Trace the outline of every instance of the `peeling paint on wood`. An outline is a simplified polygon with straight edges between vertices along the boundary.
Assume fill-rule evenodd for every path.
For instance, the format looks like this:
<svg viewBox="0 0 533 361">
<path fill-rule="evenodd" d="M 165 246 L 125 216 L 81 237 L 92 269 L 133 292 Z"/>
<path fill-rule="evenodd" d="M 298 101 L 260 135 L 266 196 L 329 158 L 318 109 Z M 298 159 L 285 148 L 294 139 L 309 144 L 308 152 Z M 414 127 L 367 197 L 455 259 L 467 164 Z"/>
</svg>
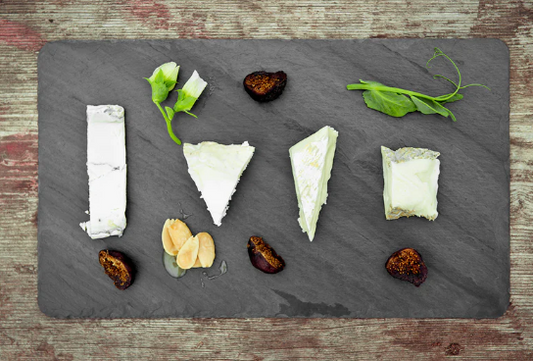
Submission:
<svg viewBox="0 0 533 361">
<path fill-rule="evenodd" d="M 533 36 L 533 4 L 529 1 L 512 0 L 450 1 L 431 2 L 416 0 L 401 2 L 390 0 L 371 0 L 364 2 L 338 1 L 334 2 L 277 0 L 268 2 L 198 0 L 194 1 L 132 0 L 75 1 L 71 0 L 38 1 L 0 0 L 0 342 L 0 360 L 14 360 L 187 359 L 243 360 L 324 359 L 435 360 L 462 358 L 485 360 L 533 360 L 533 198 Z M 250 319 L 77 320 L 56 320 L 45 317 L 37 307 L 36 253 L 37 159 L 36 53 L 48 41 L 64 39 L 94 39 L 179 38 L 296 38 L 495 37 L 507 42 L 511 56 L 511 306 L 503 318 L 491 320 L 420 320 Z"/>
<path fill-rule="evenodd" d="M 0 19 L 0 43 L 4 43 L 11 46 L 14 46 L 20 49 L 33 51 L 37 51 L 44 45 L 45 41 L 40 34 L 24 24 L 4 19 Z"/>
</svg>

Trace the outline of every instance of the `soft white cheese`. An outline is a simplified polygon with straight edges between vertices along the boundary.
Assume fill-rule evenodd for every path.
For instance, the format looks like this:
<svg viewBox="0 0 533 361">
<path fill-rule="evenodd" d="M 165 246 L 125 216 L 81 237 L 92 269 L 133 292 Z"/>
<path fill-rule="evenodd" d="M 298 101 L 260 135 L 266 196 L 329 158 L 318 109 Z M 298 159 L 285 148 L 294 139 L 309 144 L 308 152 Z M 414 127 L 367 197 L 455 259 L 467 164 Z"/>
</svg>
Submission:
<svg viewBox="0 0 533 361">
<path fill-rule="evenodd" d="M 290 148 L 289 152 L 291 161 L 296 192 L 300 211 L 298 220 L 303 232 L 307 234 L 310 241 L 313 241 L 320 212 L 322 205 L 326 203 L 327 195 L 327 184 L 330 179 L 338 132 L 329 126 L 325 126 L 314 134 L 306 138 Z"/>
<path fill-rule="evenodd" d="M 213 142 L 207 141 L 194 145 L 186 142 L 183 146 L 184 155 L 188 165 L 188 170 L 199 191 L 206 204 L 215 225 L 220 226 L 222 219 L 226 214 L 230 201 L 242 174 L 253 156 L 255 149 L 246 142 L 241 145 L 225 145 Z"/>
<path fill-rule="evenodd" d="M 89 209 L 90 221 L 79 223 L 92 239 L 97 239 L 112 236 L 122 236 L 126 223 L 125 211 L 126 207 L 126 175 L 127 171 L 126 160 L 124 109 L 119 105 L 105 105 L 95 106 L 87 105 L 87 170 L 89 178 Z"/>
<path fill-rule="evenodd" d="M 384 191 L 383 195 L 386 219 L 390 220 L 413 216 L 424 217 L 430 220 L 434 220 L 438 217 L 437 206 L 437 198 L 439 170 L 440 162 L 437 158 L 441 153 L 422 148 L 401 148 L 395 151 L 383 146 L 381 148 L 383 163 Z"/>
</svg>

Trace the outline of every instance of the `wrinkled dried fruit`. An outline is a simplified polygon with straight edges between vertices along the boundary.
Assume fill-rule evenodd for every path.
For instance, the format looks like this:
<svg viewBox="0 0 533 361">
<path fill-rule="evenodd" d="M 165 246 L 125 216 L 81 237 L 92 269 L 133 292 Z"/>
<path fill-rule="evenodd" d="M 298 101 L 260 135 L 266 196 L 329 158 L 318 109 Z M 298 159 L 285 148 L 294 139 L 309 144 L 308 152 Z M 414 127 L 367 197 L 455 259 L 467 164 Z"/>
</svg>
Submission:
<svg viewBox="0 0 533 361">
<path fill-rule="evenodd" d="M 215 257 L 215 246 L 214 241 L 210 234 L 206 232 L 202 232 L 197 234 L 199 241 L 199 247 L 198 256 L 200 263 L 203 268 L 207 268 L 211 267 L 214 261 Z"/>
<path fill-rule="evenodd" d="M 196 261 L 198 255 L 199 245 L 199 241 L 197 236 L 188 239 L 180 250 L 176 258 L 177 263 L 181 269 L 188 269 L 192 268 Z"/>
<path fill-rule="evenodd" d="M 124 254 L 118 251 L 108 250 L 101 250 L 99 253 L 99 262 L 103 267 L 105 272 L 113 281 L 116 287 L 121 290 L 124 290 L 130 286 L 133 282 L 133 268 L 130 262 Z"/>
<path fill-rule="evenodd" d="M 283 270 L 285 266 L 285 263 L 281 256 L 278 255 L 272 247 L 265 242 L 263 240 L 261 237 L 252 236 L 248 242 L 247 247 L 250 260 L 253 266 L 258 269 L 265 273 L 274 274 L 279 272 Z"/>
<path fill-rule="evenodd" d="M 167 253 L 171 255 L 176 256 L 187 240 L 193 235 L 185 223 L 178 219 L 167 219 L 163 227 L 162 234 L 162 239 L 163 247 Z"/>
<path fill-rule="evenodd" d="M 405 248 L 393 253 L 386 262 L 386 269 L 392 277 L 409 282 L 418 287 L 426 280 L 428 271 L 421 255 L 413 248 Z"/>
<path fill-rule="evenodd" d="M 282 71 L 280 71 L 273 73 L 262 71 L 257 71 L 246 76 L 243 82 L 244 87 L 247 93 L 255 100 L 261 102 L 266 102 L 271 101 L 279 97 L 285 88 L 287 80 L 287 75 Z"/>
</svg>

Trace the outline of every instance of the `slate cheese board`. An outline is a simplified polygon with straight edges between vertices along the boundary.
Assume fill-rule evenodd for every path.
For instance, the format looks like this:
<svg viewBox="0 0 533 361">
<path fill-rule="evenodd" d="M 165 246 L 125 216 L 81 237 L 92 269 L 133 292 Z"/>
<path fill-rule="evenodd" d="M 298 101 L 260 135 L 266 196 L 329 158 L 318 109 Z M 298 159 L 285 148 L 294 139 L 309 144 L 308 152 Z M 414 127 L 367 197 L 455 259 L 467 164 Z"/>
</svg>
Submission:
<svg viewBox="0 0 533 361">
<path fill-rule="evenodd" d="M 45 315 L 61 318 L 260 317 L 325 317 L 380 318 L 384 317 L 489 318 L 501 316 L 509 305 L 509 51 L 502 41 L 491 39 L 237 40 L 65 41 L 47 43 L 38 56 L 39 162 L 38 263 L 38 303 Z M 178 89 L 195 70 L 210 84 L 192 110 L 199 119 L 178 113 L 173 123 L 175 133 L 184 141 L 195 144 L 207 140 L 237 145 L 247 140 L 257 150 L 241 179 L 221 227 L 215 226 L 188 172 L 182 149 L 169 138 L 163 118 L 152 102 L 150 86 L 142 77 L 149 77 L 157 66 L 173 60 L 181 66 Z M 127 227 L 123 236 L 92 241 L 77 224 L 88 219 L 88 189 L 86 167 L 86 105 L 117 104 L 125 107 L 128 178 Z M 380 145 L 395 149 L 405 146 L 424 147 L 440 152 L 441 170 L 438 195 L 438 218 L 433 222 L 418 217 L 385 221 Z M 298 225 L 298 210 L 288 148 L 328 124 L 339 132 L 327 202 L 321 212 L 315 239 L 311 244 Z M 437 73 L 456 79 L 452 65 L 438 58 L 429 69 L 424 66 L 437 46 L 459 64 L 464 83 L 483 83 L 492 89 L 473 87 L 463 89 L 464 99 L 448 105 L 457 116 L 458 122 L 435 115 L 410 114 L 396 119 L 367 108 L 359 91 L 346 91 L 346 85 L 364 79 L 438 96 L 453 90 L 449 83 L 432 77 Z M 167 218 L 184 218 L 193 233 L 208 231 L 216 241 L 216 258 L 212 268 L 190 270 L 185 277 L 176 280 L 167 274 L 162 262 L 161 228 Z M 422 254 L 429 270 L 427 281 L 418 288 L 389 276 L 384 265 L 390 254 L 403 247 L 413 247 Z M 277 100 L 263 104 L 253 101 L 241 86 L 245 75 L 258 70 L 285 71 L 289 77 L 284 93 Z M 126 292 L 116 289 L 98 262 L 98 251 L 109 248 L 127 253 L 136 266 L 135 282 Z M 246 245 L 250 236 L 262 236 L 286 260 L 286 270 L 274 275 L 262 274 L 249 263 Z M 164 105 L 173 105 L 175 92 Z M 228 272 L 219 271 L 224 261 Z"/>
</svg>

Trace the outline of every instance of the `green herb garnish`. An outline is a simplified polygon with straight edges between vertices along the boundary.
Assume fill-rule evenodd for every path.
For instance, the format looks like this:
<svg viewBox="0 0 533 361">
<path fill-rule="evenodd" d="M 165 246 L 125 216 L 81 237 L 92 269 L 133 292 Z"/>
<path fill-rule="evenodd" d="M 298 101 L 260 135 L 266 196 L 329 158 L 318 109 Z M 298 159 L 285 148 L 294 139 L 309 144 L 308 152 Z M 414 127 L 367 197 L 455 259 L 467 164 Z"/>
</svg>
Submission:
<svg viewBox="0 0 533 361">
<path fill-rule="evenodd" d="M 185 84 L 183 88 L 178 90 L 178 98 L 173 108 L 166 106 L 163 110 L 161 103 L 167 99 L 169 94 L 177 83 L 177 79 L 180 67 L 174 62 L 170 62 L 162 65 L 154 70 L 153 75 L 149 78 L 145 78 L 150 84 L 152 88 L 152 100 L 156 105 L 165 119 L 169 136 L 179 145 L 181 145 L 181 141 L 174 133 L 172 129 L 172 121 L 176 113 L 180 112 L 184 112 L 196 118 L 197 116 L 189 112 L 207 85 L 207 82 L 200 78 L 199 74 L 195 71 L 189 80 Z"/>
<path fill-rule="evenodd" d="M 412 91 L 394 87 L 390 87 L 374 81 L 366 81 L 360 80 L 360 84 L 351 84 L 347 85 L 347 90 L 364 90 L 363 97 L 365 102 L 368 107 L 394 117 L 402 117 L 408 113 L 418 111 L 424 114 L 438 114 L 445 117 L 450 116 L 453 121 L 456 121 L 456 116 L 443 104 L 454 102 L 462 99 L 463 95 L 458 91 L 470 86 L 480 86 L 490 90 L 487 86 L 480 84 L 475 84 L 461 85 L 462 81 L 461 73 L 459 69 L 452 59 L 442 52 L 439 48 L 435 48 L 434 55 L 426 62 L 426 67 L 430 68 L 429 63 L 436 58 L 442 56 L 449 60 L 457 71 L 458 77 L 457 83 L 442 75 L 438 74 L 433 76 L 434 79 L 441 78 L 446 80 L 452 84 L 455 88 L 454 92 L 435 97 Z"/>
</svg>

